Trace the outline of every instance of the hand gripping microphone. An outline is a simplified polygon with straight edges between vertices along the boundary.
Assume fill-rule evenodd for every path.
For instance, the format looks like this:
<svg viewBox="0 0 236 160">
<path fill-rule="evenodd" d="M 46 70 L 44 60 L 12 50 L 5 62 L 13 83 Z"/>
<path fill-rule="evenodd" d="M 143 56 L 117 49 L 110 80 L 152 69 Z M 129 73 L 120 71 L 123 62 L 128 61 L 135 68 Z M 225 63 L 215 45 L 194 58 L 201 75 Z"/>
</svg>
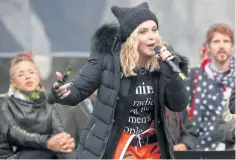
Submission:
<svg viewBox="0 0 236 160">
<path fill-rule="evenodd" d="M 172 69 L 173 72 L 177 73 L 182 80 L 186 82 L 188 81 L 188 79 L 176 64 L 171 60 L 172 61 L 165 61 Z M 154 49 L 154 50 L 156 54 L 156 55 L 160 54 L 161 46 L 157 45 Z"/>
</svg>

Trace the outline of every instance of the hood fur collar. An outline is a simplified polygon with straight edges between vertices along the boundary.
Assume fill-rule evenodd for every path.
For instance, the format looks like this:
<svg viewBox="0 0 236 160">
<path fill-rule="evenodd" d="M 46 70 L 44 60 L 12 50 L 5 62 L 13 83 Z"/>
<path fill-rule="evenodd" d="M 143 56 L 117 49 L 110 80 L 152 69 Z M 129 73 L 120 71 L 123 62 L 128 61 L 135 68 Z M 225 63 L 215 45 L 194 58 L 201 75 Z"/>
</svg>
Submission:
<svg viewBox="0 0 236 160">
<path fill-rule="evenodd" d="M 119 28 L 118 24 L 113 23 L 111 24 L 105 24 L 100 27 L 95 33 L 92 38 L 92 49 L 91 47 L 92 52 L 96 52 L 105 54 L 108 53 L 116 51 L 120 49 L 121 41 L 119 34 Z"/>
</svg>

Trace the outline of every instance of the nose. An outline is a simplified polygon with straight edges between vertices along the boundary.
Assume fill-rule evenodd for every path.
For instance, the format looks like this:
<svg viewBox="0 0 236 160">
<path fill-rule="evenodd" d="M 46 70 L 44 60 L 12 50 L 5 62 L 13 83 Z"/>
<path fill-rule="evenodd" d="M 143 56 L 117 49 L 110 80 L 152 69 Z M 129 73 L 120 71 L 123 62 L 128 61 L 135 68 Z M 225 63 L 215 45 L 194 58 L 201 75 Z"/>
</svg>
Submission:
<svg viewBox="0 0 236 160">
<path fill-rule="evenodd" d="M 153 32 L 149 32 L 148 37 L 148 39 L 152 40 L 153 38 L 154 40 L 154 33 Z"/>
<path fill-rule="evenodd" d="M 32 78 L 31 77 L 30 73 L 27 73 L 26 71 L 25 76 L 26 79 Z"/>
<path fill-rule="evenodd" d="M 223 49 L 225 45 L 225 42 L 224 41 L 220 41 L 219 46 L 219 47 Z"/>
</svg>

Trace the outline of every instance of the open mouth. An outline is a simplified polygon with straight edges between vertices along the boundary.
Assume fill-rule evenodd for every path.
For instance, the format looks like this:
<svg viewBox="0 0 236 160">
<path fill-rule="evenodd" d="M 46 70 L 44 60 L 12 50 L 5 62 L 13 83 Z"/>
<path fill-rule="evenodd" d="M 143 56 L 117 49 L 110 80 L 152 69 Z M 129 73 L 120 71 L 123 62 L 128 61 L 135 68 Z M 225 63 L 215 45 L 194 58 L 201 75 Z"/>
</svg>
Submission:
<svg viewBox="0 0 236 160">
<path fill-rule="evenodd" d="M 147 47 L 151 49 L 154 49 L 155 45 L 155 43 L 151 43 L 153 44 L 148 44 Z"/>
</svg>

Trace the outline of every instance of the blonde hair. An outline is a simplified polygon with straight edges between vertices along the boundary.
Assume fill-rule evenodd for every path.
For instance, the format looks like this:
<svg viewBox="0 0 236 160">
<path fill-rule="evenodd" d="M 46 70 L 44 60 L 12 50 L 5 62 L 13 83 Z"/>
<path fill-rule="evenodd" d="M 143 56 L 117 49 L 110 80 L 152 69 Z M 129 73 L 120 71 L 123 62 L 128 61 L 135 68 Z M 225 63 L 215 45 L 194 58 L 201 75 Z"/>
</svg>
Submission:
<svg viewBox="0 0 236 160">
<path fill-rule="evenodd" d="M 138 29 L 135 29 L 127 39 L 121 46 L 120 60 L 121 62 L 121 76 L 128 77 L 137 75 L 135 72 L 135 67 L 136 69 L 137 65 L 139 58 L 138 46 L 139 44 L 137 36 L 138 32 Z M 144 66 L 146 70 L 152 71 L 156 70 L 160 68 L 160 66 L 155 55 L 149 57 L 147 62 L 145 66 Z M 161 43 L 160 45 L 162 45 Z"/>
</svg>

